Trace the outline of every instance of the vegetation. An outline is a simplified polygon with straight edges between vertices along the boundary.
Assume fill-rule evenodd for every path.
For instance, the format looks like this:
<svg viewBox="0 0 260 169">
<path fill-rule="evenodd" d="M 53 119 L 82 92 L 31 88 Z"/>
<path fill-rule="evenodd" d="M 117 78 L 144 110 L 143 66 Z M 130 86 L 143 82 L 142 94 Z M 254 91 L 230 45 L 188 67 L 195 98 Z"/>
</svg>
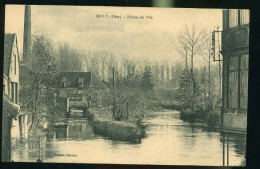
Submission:
<svg viewBox="0 0 260 169">
<path fill-rule="evenodd" d="M 59 46 L 57 50 L 53 46 L 50 39 L 42 35 L 35 35 L 33 39 L 32 52 L 26 63 L 22 68 L 21 81 L 22 87 L 20 93 L 22 107 L 30 112 L 32 117 L 30 129 L 36 128 L 44 123 L 52 124 L 63 118 L 66 110 L 66 103 L 64 99 L 57 97 L 55 86 L 57 82 L 55 78 L 59 71 L 90 71 L 106 86 L 107 90 L 101 90 L 89 89 L 87 98 L 90 111 L 97 108 L 108 108 L 112 114 L 112 119 L 119 121 L 131 121 L 139 122 L 151 111 L 156 111 L 164 109 L 175 109 L 180 110 L 182 119 L 191 122 L 199 122 L 216 125 L 219 117 L 217 112 L 221 95 L 219 88 L 221 80 L 218 67 L 212 64 L 210 39 L 204 29 L 199 29 L 196 25 L 186 26 L 177 36 L 176 47 L 180 55 L 184 57 L 185 65 L 164 61 L 146 60 L 143 58 L 132 58 L 124 54 L 119 55 L 109 51 L 80 51 L 72 48 L 66 43 Z M 197 57 L 204 58 L 208 65 L 196 67 L 194 64 Z"/>
<path fill-rule="evenodd" d="M 190 28 L 186 25 L 185 29 L 180 32 L 178 39 L 178 52 L 185 57 L 185 69 L 182 70 L 181 77 L 179 81 L 179 86 L 177 90 L 178 95 L 177 99 L 181 105 L 181 119 L 185 120 L 189 122 L 196 122 L 205 123 L 209 125 L 217 125 L 219 120 L 219 103 L 221 96 L 220 84 L 221 80 L 221 75 L 217 74 L 220 68 L 215 65 L 210 65 L 212 64 L 211 53 L 211 49 L 210 38 L 203 29 L 199 29 L 195 24 L 191 24 Z M 193 64 L 194 60 L 198 56 L 203 57 L 208 63 L 208 67 L 202 66 L 199 68 L 194 68 Z M 188 61 L 189 57 L 191 61 L 189 70 Z"/>
<path fill-rule="evenodd" d="M 57 69 L 55 61 L 55 52 L 52 45 L 51 41 L 43 35 L 34 35 L 33 38 L 31 55 L 27 56 L 26 61 L 21 67 L 20 82 L 21 80 L 20 101 L 22 110 L 29 112 L 29 124 L 30 122 L 29 131 L 29 136 L 35 136 L 39 129 L 42 128 L 44 123 L 52 124 L 60 119 L 63 115 L 66 108 L 63 101 L 55 97 L 55 90 L 53 87 L 55 83 L 55 78 L 57 73 Z"/>
</svg>

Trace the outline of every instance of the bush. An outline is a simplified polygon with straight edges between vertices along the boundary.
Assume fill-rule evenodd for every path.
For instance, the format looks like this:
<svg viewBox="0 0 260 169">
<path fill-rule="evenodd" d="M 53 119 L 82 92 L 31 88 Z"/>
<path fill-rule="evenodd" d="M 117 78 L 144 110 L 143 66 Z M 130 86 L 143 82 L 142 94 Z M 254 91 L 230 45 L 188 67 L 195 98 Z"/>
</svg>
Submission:
<svg viewBox="0 0 260 169">
<path fill-rule="evenodd" d="M 193 123 L 197 120 L 195 120 L 196 118 L 196 113 L 191 111 L 192 110 L 182 110 L 180 113 L 180 118 L 185 121 Z"/>
<path fill-rule="evenodd" d="M 207 118 L 207 122 L 208 126 L 214 126 L 218 125 L 220 120 L 220 116 L 219 112 L 215 111 L 211 111 L 210 113 L 209 111 Z"/>
<path fill-rule="evenodd" d="M 194 111 L 188 110 L 182 110 L 180 113 L 180 118 L 185 121 L 192 123 L 196 123 L 195 122 L 207 124 L 209 126 L 215 126 L 219 124 L 219 121 L 220 117 L 219 112 L 215 111 L 210 111 L 202 109 Z"/>
</svg>

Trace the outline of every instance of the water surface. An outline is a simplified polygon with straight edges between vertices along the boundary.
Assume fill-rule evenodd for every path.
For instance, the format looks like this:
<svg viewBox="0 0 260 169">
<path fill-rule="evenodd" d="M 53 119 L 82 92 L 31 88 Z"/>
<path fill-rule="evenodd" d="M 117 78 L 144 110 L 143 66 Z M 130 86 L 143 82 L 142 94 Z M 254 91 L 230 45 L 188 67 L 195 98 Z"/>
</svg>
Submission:
<svg viewBox="0 0 260 169">
<path fill-rule="evenodd" d="M 170 111 L 168 112 L 154 112 L 147 116 L 147 137 L 142 139 L 141 143 L 137 144 L 119 141 L 113 141 L 107 138 L 94 135 L 91 126 L 85 120 L 77 121 L 70 120 L 68 128 L 59 129 L 55 135 L 50 138 L 45 138 L 42 143 L 42 157 L 44 162 L 86 163 L 129 164 L 146 164 L 169 165 L 192 165 L 221 166 L 222 162 L 223 154 L 222 133 L 209 131 L 200 127 L 194 127 L 187 123 L 179 119 L 179 111 Z M 245 136 L 237 135 L 229 135 L 229 166 L 239 166 L 244 161 L 245 145 Z M 35 145 L 32 149 L 27 145 L 22 149 L 13 153 L 13 161 L 31 161 L 35 162 L 38 158 L 39 154 L 39 149 Z"/>
</svg>

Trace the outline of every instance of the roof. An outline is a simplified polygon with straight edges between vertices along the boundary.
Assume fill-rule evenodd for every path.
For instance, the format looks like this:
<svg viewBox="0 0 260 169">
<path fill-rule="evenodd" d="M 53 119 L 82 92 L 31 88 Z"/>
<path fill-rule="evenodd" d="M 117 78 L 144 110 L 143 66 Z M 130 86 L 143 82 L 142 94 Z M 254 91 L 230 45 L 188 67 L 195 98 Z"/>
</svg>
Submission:
<svg viewBox="0 0 260 169">
<path fill-rule="evenodd" d="M 5 33 L 4 42 L 4 74 L 8 76 L 9 75 L 10 63 L 11 55 L 12 53 L 12 49 L 14 41 L 16 34 L 12 33 L 7 33 L 6 35 Z"/>
<path fill-rule="evenodd" d="M 80 81 L 84 81 L 84 86 L 88 87 L 89 85 L 90 87 L 92 73 L 90 72 L 61 72 L 60 74 L 60 78 L 62 79 L 66 78 L 66 87 L 70 87 L 75 88 L 73 87 L 78 87 L 79 78 L 80 79 L 81 79 Z"/>
<path fill-rule="evenodd" d="M 9 114 L 12 115 L 15 119 L 18 114 L 19 112 L 18 106 L 17 108 L 14 104 L 13 105 L 9 97 L 4 93 L 3 94 L 3 113 L 8 113 L 9 116 Z"/>
<path fill-rule="evenodd" d="M 78 83 L 83 83 L 84 85 L 82 86 L 87 87 L 93 87 L 104 88 L 105 86 L 105 84 L 98 79 L 92 72 L 61 72 L 60 75 L 60 82 L 66 81 L 66 87 L 71 88 L 76 88 L 78 87 Z"/>
</svg>

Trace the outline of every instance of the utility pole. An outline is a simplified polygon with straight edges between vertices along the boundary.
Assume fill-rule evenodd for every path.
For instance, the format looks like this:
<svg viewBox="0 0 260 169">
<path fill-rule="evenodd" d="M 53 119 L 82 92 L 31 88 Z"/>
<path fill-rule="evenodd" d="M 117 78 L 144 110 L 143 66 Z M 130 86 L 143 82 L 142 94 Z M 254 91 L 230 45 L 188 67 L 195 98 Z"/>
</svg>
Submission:
<svg viewBox="0 0 260 169">
<path fill-rule="evenodd" d="M 113 85 L 113 110 L 112 108 L 113 113 L 113 117 L 112 117 L 114 120 L 115 116 L 115 93 L 114 95 L 115 89 L 115 77 L 114 66 L 112 69 L 113 77 L 112 75 Z"/>
<path fill-rule="evenodd" d="M 209 71 L 208 77 L 209 83 L 208 81 L 209 89 L 209 108 L 211 111 L 212 107 L 212 98 L 211 95 L 212 97 L 211 92 L 211 76 L 210 78 L 211 74 L 211 63 L 210 65 L 211 59 L 210 61 L 211 53 L 209 49 L 209 63 L 208 67 Z"/>
</svg>

